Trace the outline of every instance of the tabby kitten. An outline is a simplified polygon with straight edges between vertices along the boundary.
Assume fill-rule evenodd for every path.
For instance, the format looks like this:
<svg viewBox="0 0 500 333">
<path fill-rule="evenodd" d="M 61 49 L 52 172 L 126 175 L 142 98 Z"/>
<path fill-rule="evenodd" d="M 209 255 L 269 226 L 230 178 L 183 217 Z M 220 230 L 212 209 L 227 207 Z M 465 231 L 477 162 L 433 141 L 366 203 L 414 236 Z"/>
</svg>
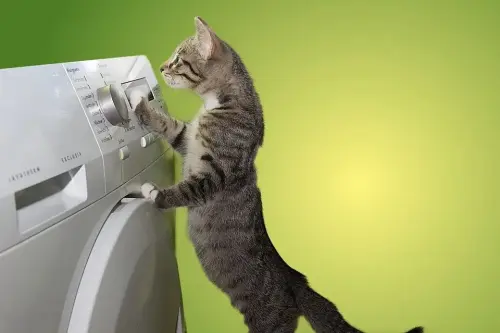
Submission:
<svg viewBox="0 0 500 333">
<path fill-rule="evenodd" d="M 201 97 L 204 103 L 195 119 L 188 123 L 177 120 L 148 103 L 146 98 L 139 100 L 135 111 L 141 122 L 163 136 L 183 158 L 183 180 L 173 186 L 162 189 L 148 183 L 142 185 L 142 195 L 164 209 L 187 206 L 189 214 L 188 226 L 190 238 L 206 275 L 219 288 L 228 295 L 233 306 L 243 314 L 245 323 L 251 333 L 290 333 L 296 330 L 299 316 L 304 315 L 315 331 L 323 333 L 348 333 L 361 332 L 347 322 L 332 303 L 309 287 L 306 277 L 289 266 L 277 252 L 266 231 L 262 210 L 261 194 L 257 184 L 257 174 L 254 162 L 258 150 L 263 143 L 264 127 L 262 107 L 251 78 L 239 56 L 226 42 L 222 41 L 200 17 L 195 17 L 196 34 L 182 42 L 171 56 L 160 68 L 163 78 L 171 88 L 189 88 Z M 417 327 L 408 332 L 423 332 L 423 328 Z"/>
</svg>

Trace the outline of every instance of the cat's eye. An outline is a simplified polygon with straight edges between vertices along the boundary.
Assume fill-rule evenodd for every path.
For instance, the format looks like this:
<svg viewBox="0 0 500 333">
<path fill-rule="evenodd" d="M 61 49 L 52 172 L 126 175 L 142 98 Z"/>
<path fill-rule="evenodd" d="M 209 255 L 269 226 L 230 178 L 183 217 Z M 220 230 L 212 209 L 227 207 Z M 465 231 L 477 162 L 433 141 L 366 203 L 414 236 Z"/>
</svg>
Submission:
<svg viewBox="0 0 500 333">
<path fill-rule="evenodd" d="M 174 58 L 172 63 L 175 65 L 177 65 L 179 63 L 180 59 L 180 58 L 178 54 L 176 54 Z"/>
</svg>

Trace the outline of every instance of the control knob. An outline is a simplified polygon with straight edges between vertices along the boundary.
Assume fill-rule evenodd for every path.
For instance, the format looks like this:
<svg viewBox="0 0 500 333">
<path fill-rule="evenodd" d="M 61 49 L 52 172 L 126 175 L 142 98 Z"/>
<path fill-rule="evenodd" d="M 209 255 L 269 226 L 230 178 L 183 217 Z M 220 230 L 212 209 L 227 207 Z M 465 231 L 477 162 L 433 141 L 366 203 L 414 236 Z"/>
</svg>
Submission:
<svg viewBox="0 0 500 333">
<path fill-rule="evenodd" d="M 115 84 L 111 84 L 97 89 L 97 100 L 100 106 L 102 112 L 104 116 L 112 125 L 117 126 L 123 126 L 129 121 L 129 117 L 125 94 L 119 85 Z"/>
</svg>

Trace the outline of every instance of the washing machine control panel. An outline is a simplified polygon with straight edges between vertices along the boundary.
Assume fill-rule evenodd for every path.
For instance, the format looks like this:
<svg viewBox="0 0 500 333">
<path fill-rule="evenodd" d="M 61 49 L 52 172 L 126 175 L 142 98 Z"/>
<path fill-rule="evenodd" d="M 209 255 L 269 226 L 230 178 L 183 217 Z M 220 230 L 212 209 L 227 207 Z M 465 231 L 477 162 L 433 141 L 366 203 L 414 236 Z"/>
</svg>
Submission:
<svg viewBox="0 0 500 333">
<path fill-rule="evenodd" d="M 154 89 L 159 96 L 159 86 L 150 64 L 146 57 L 142 56 L 133 57 L 125 57 L 68 63 L 64 64 L 69 77 L 85 111 L 101 149 L 105 154 L 122 147 L 134 140 L 138 140 L 149 132 L 145 127 L 141 125 L 133 112 L 133 107 L 130 97 L 139 92 L 152 99 L 156 98 Z"/>
<path fill-rule="evenodd" d="M 152 154 L 147 150 L 155 150 L 149 146 L 157 145 L 157 136 L 140 123 L 134 112 L 134 107 L 138 97 L 146 97 L 150 101 L 157 100 L 161 106 L 165 108 L 165 103 L 161 97 L 160 88 L 150 63 L 145 56 L 126 57 L 65 63 L 64 66 L 88 119 L 97 142 L 103 154 L 106 177 L 106 191 L 108 192 L 116 188 L 142 170 L 158 152 Z"/>
</svg>

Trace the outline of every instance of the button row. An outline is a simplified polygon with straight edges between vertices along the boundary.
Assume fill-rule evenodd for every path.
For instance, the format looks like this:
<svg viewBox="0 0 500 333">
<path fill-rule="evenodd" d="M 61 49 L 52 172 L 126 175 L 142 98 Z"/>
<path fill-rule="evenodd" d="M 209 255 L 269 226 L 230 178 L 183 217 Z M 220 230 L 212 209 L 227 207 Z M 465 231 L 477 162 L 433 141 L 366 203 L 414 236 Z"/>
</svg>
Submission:
<svg viewBox="0 0 500 333">
<path fill-rule="evenodd" d="M 152 144 L 152 143 L 156 141 L 157 137 L 152 133 L 149 133 L 141 138 L 140 141 L 141 147 L 145 148 Z M 123 146 L 123 147 L 119 149 L 119 156 L 120 160 L 125 160 L 130 157 L 130 150 L 127 146 Z"/>
</svg>

